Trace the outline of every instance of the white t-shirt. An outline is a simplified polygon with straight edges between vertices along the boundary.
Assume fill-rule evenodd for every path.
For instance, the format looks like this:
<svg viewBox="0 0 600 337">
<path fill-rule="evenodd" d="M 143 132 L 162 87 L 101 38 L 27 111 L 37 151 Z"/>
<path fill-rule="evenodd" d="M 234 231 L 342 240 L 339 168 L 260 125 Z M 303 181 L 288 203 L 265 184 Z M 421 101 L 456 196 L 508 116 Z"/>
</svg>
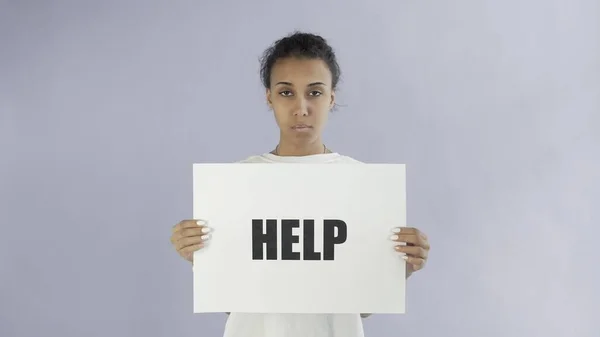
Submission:
<svg viewBox="0 0 600 337">
<path fill-rule="evenodd" d="M 355 314 L 281 314 L 271 313 L 267 314 L 249 313 L 230 313 L 225 328 L 224 337 L 364 337 L 362 321 L 359 313 Z M 355 159 L 335 153 L 320 154 L 305 156 L 279 156 L 269 153 L 253 156 L 239 162 L 241 163 L 329 163 L 333 164 L 356 163 L 361 163 Z"/>
</svg>

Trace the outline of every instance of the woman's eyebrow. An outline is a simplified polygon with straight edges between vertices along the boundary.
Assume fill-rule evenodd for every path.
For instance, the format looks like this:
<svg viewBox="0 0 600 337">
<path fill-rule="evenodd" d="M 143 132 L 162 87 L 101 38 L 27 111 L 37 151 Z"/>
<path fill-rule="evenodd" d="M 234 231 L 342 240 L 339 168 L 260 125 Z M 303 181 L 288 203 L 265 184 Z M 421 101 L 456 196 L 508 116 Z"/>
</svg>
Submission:
<svg viewBox="0 0 600 337">
<path fill-rule="evenodd" d="M 322 82 L 313 82 L 308 85 L 308 87 L 315 86 L 327 86 Z M 276 85 L 285 85 L 292 86 L 294 85 L 290 82 L 287 82 L 284 81 L 276 83 Z"/>
</svg>

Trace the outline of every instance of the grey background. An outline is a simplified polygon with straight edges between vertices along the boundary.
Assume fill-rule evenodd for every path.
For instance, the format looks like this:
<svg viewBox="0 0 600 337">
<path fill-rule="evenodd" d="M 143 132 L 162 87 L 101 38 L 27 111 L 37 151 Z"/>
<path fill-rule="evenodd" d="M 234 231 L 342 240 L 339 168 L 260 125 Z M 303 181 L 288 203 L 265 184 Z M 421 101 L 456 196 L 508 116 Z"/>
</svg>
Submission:
<svg viewBox="0 0 600 337">
<path fill-rule="evenodd" d="M 211 1 L 134 2 L 130 1 L 0 1 L 0 337 L 75 336 L 221 336 L 225 314 L 193 315 L 191 266 L 178 257 L 168 242 L 172 224 L 191 216 L 191 164 L 198 162 L 230 162 L 273 149 L 279 133 L 265 102 L 258 76 L 258 56 L 271 42 L 297 28 L 325 35 L 337 50 L 344 75 L 338 98 L 342 108 L 333 114 L 325 139 L 328 147 L 366 162 L 406 163 L 408 168 L 408 220 L 430 235 L 432 247 L 429 266 L 409 281 L 406 316 L 375 315 L 364 322 L 367 336 L 599 336 L 599 295 L 593 284 L 600 284 L 598 238 L 600 114 L 600 3 L 596 1 L 467 1 Z"/>
</svg>

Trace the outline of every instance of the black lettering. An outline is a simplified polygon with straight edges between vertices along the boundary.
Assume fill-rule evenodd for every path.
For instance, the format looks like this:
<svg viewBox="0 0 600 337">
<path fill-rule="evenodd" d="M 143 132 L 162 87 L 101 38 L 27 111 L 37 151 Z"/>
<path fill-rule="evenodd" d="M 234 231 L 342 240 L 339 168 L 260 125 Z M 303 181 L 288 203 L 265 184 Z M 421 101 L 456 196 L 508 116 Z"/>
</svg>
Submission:
<svg viewBox="0 0 600 337">
<path fill-rule="evenodd" d="M 303 260 L 321 260 L 321 252 L 315 252 L 315 237 L 314 220 L 303 220 Z"/>
<path fill-rule="evenodd" d="M 341 220 L 330 219 L 328 220 L 324 220 L 323 253 L 323 260 L 334 260 L 334 248 L 336 244 L 340 244 L 345 242 L 347 238 L 347 226 L 345 222 Z M 335 233 L 336 227 L 338 234 L 336 237 Z"/>
<path fill-rule="evenodd" d="M 300 224 L 300 221 L 295 219 L 285 219 L 281 221 L 281 260 L 300 260 L 300 252 L 293 252 L 293 243 L 299 243 L 299 236 L 293 235 L 293 228 L 299 228 Z"/>
<path fill-rule="evenodd" d="M 252 260 L 264 260 L 264 246 L 266 243 L 266 260 L 277 260 L 277 220 L 270 219 L 266 220 L 266 233 L 263 232 L 263 219 L 252 219 Z"/>
</svg>

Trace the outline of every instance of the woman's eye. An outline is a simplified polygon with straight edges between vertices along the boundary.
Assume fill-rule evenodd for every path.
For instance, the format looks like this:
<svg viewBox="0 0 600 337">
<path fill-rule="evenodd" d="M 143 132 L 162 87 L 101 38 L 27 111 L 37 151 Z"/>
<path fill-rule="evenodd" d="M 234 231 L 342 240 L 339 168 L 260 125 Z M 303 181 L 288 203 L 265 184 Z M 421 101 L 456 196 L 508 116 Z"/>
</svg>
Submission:
<svg viewBox="0 0 600 337">
<path fill-rule="evenodd" d="M 288 96 L 292 95 L 292 92 L 287 90 L 283 91 L 282 92 L 281 90 L 280 95 L 284 96 Z"/>
<path fill-rule="evenodd" d="M 318 91 L 313 91 L 309 94 L 312 96 L 320 96 L 322 93 Z"/>
</svg>

